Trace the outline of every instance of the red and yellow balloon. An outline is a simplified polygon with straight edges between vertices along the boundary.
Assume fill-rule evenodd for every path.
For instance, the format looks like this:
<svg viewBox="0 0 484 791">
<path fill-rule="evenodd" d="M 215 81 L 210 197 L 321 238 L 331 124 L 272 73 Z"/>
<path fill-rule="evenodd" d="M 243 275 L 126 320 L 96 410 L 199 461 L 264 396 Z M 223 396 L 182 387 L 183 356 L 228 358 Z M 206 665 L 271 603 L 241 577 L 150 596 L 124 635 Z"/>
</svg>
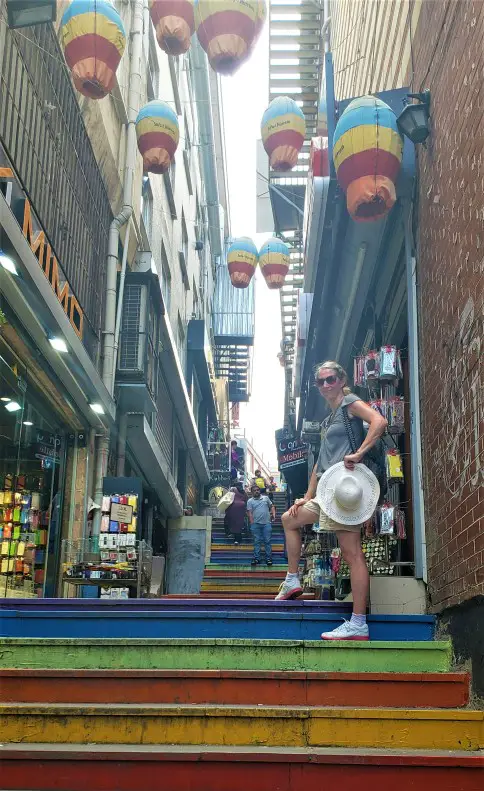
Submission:
<svg viewBox="0 0 484 791">
<path fill-rule="evenodd" d="M 210 0 L 198 0 L 195 7 L 195 23 L 200 44 L 207 54 L 211 67 L 217 72 L 224 75 L 234 73 L 241 64 L 248 58 L 261 31 L 266 15 L 266 5 L 265 0 Z"/>
<path fill-rule="evenodd" d="M 63 14 L 60 26 L 60 35 L 66 61 L 71 71 L 76 88 L 82 94 L 93 99 L 100 99 L 109 94 L 114 86 L 116 71 L 126 46 L 126 34 L 121 18 L 109 0 L 73 0 Z"/>
<path fill-rule="evenodd" d="M 256 246 L 250 238 L 246 237 L 240 237 L 233 242 L 229 248 L 227 254 L 227 258 L 228 268 L 232 285 L 237 288 L 247 288 L 255 272 L 258 261 L 258 254 Z"/>
<path fill-rule="evenodd" d="M 340 185 L 346 192 L 348 212 L 355 221 L 362 222 L 375 221 L 385 216 L 393 206 L 396 200 L 396 190 L 395 186 L 401 164 L 403 152 L 403 140 L 398 130 L 396 116 L 391 107 L 376 97 L 368 95 L 353 100 L 342 114 L 336 126 L 333 141 L 333 157 L 337 178 Z"/>
<path fill-rule="evenodd" d="M 259 264 L 266 283 L 269 289 L 279 289 L 283 286 L 290 264 L 290 255 L 288 246 L 278 238 L 272 237 L 266 241 L 259 251 Z"/>
<path fill-rule="evenodd" d="M 305 139 L 306 127 L 304 114 L 294 100 L 286 96 L 275 98 L 264 113 L 261 123 L 261 134 L 264 147 L 270 159 L 271 168 L 276 171 L 286 171 L 291 169 L 296 165 L 299 152 Z"/>
<path fill-rule="evenodd" d="M 178 56 L 188 51 L 195 28 L 194 13 L 194 0 L 149 0 L 151 18 L 156 31 L 157 40 L 161 49 L 169 55 Z"/>
<path fill-rule="evenodd" d="M 177 115 L 166 102 L 159 100 L 153 100 L 141 109 L 136 120 L 136 131 L 139 150 L 143 157 L 143 167 L 145 172 L 150 172 L 161 174 L 167 171 L 173 160 L 179 141 L 179 127 Z"/>
</svg>

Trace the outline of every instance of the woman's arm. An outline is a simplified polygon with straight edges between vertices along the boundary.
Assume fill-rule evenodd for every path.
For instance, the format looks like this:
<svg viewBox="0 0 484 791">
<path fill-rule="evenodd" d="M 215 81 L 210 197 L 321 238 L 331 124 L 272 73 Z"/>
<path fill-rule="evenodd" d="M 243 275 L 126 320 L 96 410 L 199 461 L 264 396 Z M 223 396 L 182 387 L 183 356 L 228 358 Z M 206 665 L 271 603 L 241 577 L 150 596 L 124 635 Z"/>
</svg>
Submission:
<svg viewBox="0 0 484 791">
<path fill-rule="evenodd" d="M 364 421 L 369 424 L 368 432 L 360 447 L 356 452 L 345 456 L 345 464 L 350 470 L 355 463 L 361 462 L 366 452 L 375 445 L 377 441 L 383 434 L 389 422 L 379 413 L 362 400 L 358 400 L 347 407 L 350 414 L 360 418 Z"/>
</svg>

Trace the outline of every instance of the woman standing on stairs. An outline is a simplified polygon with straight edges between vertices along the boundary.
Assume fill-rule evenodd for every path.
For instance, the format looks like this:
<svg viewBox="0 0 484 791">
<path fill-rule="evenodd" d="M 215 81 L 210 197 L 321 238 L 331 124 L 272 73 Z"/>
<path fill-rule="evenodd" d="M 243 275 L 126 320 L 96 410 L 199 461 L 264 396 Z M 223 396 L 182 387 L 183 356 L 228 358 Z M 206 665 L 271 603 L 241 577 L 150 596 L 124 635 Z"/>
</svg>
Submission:
<svg viewBox="0 0 484 791">
<path fill-rule="evenodd" d="M 346 621 L 335 630 L 321 635 L 324 640 L 369 640 L 366 617 L 369 595 L 369 575 L 361 544 L 361 525 L 340 524 L 325 515 L 315 500 L 318 480 L 330 467 L 342 462 L 348 470 L 354 470 L 355 466 L 364 460 L 365 453 L 376 443 L 385 430 L 387 423 L 386 419 L 355 395 L 347 385 L 348 379 L 346 372 L 337 362 L 329 361 L 315 367 L 315 384 L 331 409 L 331 414 L 325 422 L 319 456 L 312 473 L 307 492 L 303 498 L 297 499 L 293 505 L 282 517 L 288 556 L 288 572 L 276 598 L 280 600 L 294 599 L 301 595 L 302 589 L 298 574 L 301 551 L 301 527 L 318 522 L 320 529 L 336 533 L 343 557 L 350 569 L 351 586 L 353 597 L 353 612 L 350 622 Z M 345 424 L 344 409 L 349 419 L 358 450 L 353 453 Z M 365 437 L 363 420 L 370 426 Z"/>
<path fill-rule="evenodd" d="M 234 486 L 230 489 L 234 494 L 234 502 L 225 510 L 224 527 L 226 536 L 232 535 L 234 538 L 234 545 L 240 545 L 245 524 L 247 497 L 241 487 Z"/>
</svg>

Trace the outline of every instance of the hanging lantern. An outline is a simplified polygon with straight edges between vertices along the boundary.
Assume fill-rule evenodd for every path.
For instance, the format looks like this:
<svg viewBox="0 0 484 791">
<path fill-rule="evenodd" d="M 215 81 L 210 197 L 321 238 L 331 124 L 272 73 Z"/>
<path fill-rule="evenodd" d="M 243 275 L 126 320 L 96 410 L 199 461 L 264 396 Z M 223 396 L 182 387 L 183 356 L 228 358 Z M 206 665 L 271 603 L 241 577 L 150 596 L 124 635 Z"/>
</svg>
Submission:
<svg viewBox="0 0 484 791">
<path fill-rule="evenodd" d="M 178 56 L 188 51 L 195 28 L 194 15 L 194 0 L 150 0 L 150 15 L 156 31 L 157 40 L 161 49 L 169 55 Z"/>
<path fill-rule="evenodd" d="M 267 11 L 266 0 L 258 0 L 257 5 L 257 15 L 256 22 L 255 35 L 250 48 L 251 52 L 253 50 L 259 38 L 263 28 L 267 15 Z"/>
<path fill-rule="evenodd" d="M 289 247 L 275 236 L 266 241 L 259 251 L 259 262 L 265 281 L 270 289 L 278 289 L 282 288 L 286 276 L 289 269 L 290 261 Z"/>
<path fill-rule="evenodd" d="M 257 249 L 252 240 L 247 237 L 240 237 L 233 242 L 229 248 L 227 254 L 227 260 L 230 277 L 233 286 L 237 288 L 247 288 L 254 274 L 258 259 L 258 254 Z"/>
<path fill-rule="evenodd" d="M 202 47 L 207 54 L 211 67 L 221 74 L 232 74 L 250 54 L 255 40 L 262 27 L 265 16 L 265 1 L 257 0 L 198 0 L 195 7 L 195 21 L 198 38 Z M 264 12 L 261 11 L 260 5 L 264 5 Z"/>
<path fill-rule="evenodd" d="M 336 126 L 333 143 L 333 156 L 338 182 L 347 193 L 347 207 L 350 215 L 355 221 L 364 222 L 378 220 L 388 213 L 396 201 L 395 185 L 401 165 L 403 149 L 403 140 L 399 133 L 395 114 L 389 106 L 375 96 L 363 96 L 351 102 L 341 116 Z"/>
<path fill-rule="evenodd" d="M 159 100 L 153 100 L 141 109 L 136 120 L 136 130 L 139 150 L 143 157 L 144 172 L 162 173 L 166 172 L 172 163 L 179 141 L 179 127 L 177 115 L 166 102 Z"/>
<path fill-rule="evenodd" d="M 317 136 L 322 137 L 328 137 L 327 112 L 327 103 L 325 97 L 321 97 L 318 108 L 317 129 Z"/>
<path fill-rule="evenodd" d="M 299 152 L 303 144 L 306 132 L 305 116 L 294 100 L 288 97 L 278 97 L 272 101 L 262 117 L 261 126 L 261 134 L 265 150 L 269 156 L 272 169 L 278 171 L 286 171 L 291 169 L 296 165 Z"/>
<path fill-rule="evenodd" d="M 126 46 L 126 34 L 121 18 L 110 0 L 73 0 L 64 13 L 60 24 L 61 38 L 66 61 L 71 71 L 76 88 L 82 94 L 93 99 L 101 99 L 113 90 L 116 71 Z"/>
</svg>

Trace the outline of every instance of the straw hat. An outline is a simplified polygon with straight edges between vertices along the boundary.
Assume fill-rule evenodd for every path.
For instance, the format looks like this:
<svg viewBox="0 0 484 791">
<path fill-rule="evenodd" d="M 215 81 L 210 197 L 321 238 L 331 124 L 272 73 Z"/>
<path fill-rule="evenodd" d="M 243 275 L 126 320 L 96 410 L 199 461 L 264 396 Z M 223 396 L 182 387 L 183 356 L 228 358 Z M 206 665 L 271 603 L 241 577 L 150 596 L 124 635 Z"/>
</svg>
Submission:
<svg viewBox="0 0 484 791">
<path fill-rule="evenodd" d="M 315 498 L 322 511 L 329 517 L 340 524 L 355 525 L 363 523 L 371 517 L 378 503 L 380 488 L 377 478 L 363 463 L 357 464 L 353 470 L 347 469 L 342 461 L 329 468 L 322 476 L 319 481 Z"/>
</svg>

